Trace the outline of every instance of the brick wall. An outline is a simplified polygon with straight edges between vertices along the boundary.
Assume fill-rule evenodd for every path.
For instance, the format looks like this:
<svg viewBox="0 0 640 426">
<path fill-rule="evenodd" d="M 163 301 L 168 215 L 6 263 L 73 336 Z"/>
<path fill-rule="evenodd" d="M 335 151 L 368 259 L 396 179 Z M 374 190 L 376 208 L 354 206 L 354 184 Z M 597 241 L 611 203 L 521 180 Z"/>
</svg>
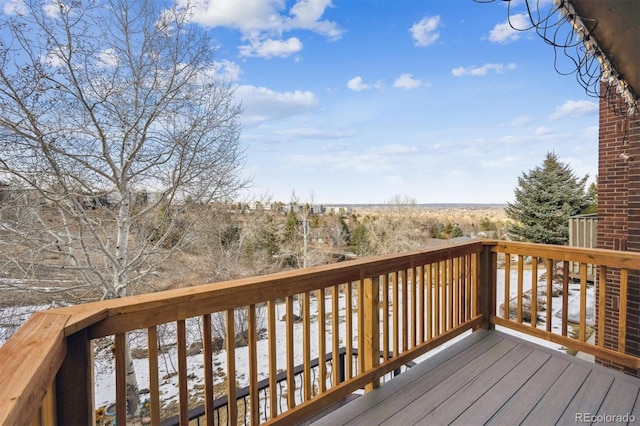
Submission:
<svg viewBox="0 0 640 426">
<path fill-rule="evenodd" d="M 598 197 L 598 219 L 597 242 L 598 248 L 634 251 L 640 251 L 640 116 L 631 119 L 618 116 L 613 113 L 606 99 L 600 99 L 599 138 Z M 640 276 L 630 273 L 628 286 L 626 344 L 628 353 L 640 355 Z M 617 312 L 621 301 L 619 297 L 619 271 L 612 270 L 608 272 L 605 323 L 605 330 L 597 330 L 596 333 L 604 333 L 606 347 L 617 349 L 619 321 Z M 640 376 L 640 371 L 632 370 L 627 372 Z M 605 93 L 606 88 L 602 86 L 601 93 Z"/>
</svg>

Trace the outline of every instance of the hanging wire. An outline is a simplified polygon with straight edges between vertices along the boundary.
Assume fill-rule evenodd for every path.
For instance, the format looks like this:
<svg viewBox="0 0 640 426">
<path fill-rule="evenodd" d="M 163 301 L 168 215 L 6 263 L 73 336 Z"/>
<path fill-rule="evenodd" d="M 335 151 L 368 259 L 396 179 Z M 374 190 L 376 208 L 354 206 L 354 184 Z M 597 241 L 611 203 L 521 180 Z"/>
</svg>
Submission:
<svg viewBox="0 0 640 426">
<path fill-rule="evenodd" d="M 527 31 L 534 30 L 545 42 L 554 48 L 554 68 L 559 75 L 574 75 L 577 81 L 583 88 L 588 96 L 605 99 L 611 111 L 621 117 L 635 117 L 638 113 L 638 97 L 624 80 L 618 71 L 618 67 L 611 57 L 601 50 L 594 32 L 598 24 L 596 20 L 578 16 L 569 0 L 555 0 L 551 6 L 547 5 L 548 1 L 534 0 L 524 0 L 526 12 L 530 25 L 526 28 L 521 28 L 514 24 L 514 17 L 519 14 L 514 9 L 512 0 L 499 0 L 507 3 L 508 24 L 514 31 Z M 497 0 L 473 0 L 478 3 L 491 3 Z"/>
</svg>

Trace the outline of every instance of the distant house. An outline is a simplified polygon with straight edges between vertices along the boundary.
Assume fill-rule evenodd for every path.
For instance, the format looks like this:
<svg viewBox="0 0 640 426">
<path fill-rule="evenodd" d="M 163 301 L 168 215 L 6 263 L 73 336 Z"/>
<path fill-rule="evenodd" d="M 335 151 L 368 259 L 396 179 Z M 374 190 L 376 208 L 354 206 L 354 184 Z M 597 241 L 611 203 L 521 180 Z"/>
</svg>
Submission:
<svg viewBox="0 0 640 426">
<path fill-rule="evenodd" d="M 334 214 L 338 215 L 351 214 L 352 212 L 352 208 L 348 206 L 328 206 L 324 208 L 326 214 Z"/>
<path fill-rule="evenodd" d="M 322 205 L 318 205 L 314 204 L 315 205 L 301 204 L 289 204 L 287 205 L 283 205 L 282 209 L 285 214 L 292 212 L 297 213 L 295 214 L 302 213 L 308 208 L 309 209 L 309 213 L 314 214 L 320 214 L 324 213 L 324 209 Z"/>
</svg>

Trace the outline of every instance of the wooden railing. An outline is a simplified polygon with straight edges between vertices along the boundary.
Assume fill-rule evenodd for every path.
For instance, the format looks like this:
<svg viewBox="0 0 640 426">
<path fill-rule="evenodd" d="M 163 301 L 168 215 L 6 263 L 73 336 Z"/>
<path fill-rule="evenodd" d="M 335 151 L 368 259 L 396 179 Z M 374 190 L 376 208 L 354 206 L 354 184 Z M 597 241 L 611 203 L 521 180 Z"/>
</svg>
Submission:
<svg viewBox="0 0 640 426">
<path fill-rule="evenodd" d="M 640 358 L 626 352 L 626 340 L 628 297 L 631 277 L 636 277 L 635 286 L 640 285 L 640 253 L 578 248 L 549 245 L 500 242 L 492 245 L 493 259 L 490 264 L 496 265 L 498 253 L 504 257 L 504 272 L 498 277 L 495 269 L 491 281 L 495 285 L 491 292 L 496 295 L 491 311 L 497 313 L 490 318 L 492 323 L 531 335 L 564 346 L 575 351 L 581 351 L 593 355 L 598 359 L 633 369 L 640 369 Z M 617 331 L 605 333 L 607 316 L 618 319 Z M 605 343 L 605 334 L 610 341 Z M 589 315 L 589 307 L 594 309 Z M 593 300 L 588 303 L 590 295 Z"/>
<path fill-rule="evenodd" d="M 624 300 L 628 276 L 640 267 L 640 255 L 599 250 L 488 241 L 479 241 L 429 250 L 357 260 L 313 268 L 100 302 L 36 313 L 0 350 L 0 424 L 94 424 L 94 362 L 113 358 L 117 424 L 125 424 L 127 418 L 126 383 L 128 346 L 145 347 L 149 380 L 138 385 L 148 389 L 148 409 L 152 424 L 159 424 L 162 417 L 176 414 L 181 424 L 188 424 L 189 409 L 203 402 L 207 425 L 215 423 L 213 402 L 223 393 L 228 401 L 235 401 L 238 387 L 249 387 L 246 409 L 230 402 L 226 422 L 236 424 L 239 418 L 252 423 L 296 423 L 345 398 L 358 389 L 371 390 L 379 385 L 380 378 L 441 344 L 469 330 L 501 325 L 629 366 L 638 367 L 638 358 L 625 353 L 624 342 L 616 348 L 606 348 L 601 338 L 593 344 L 587 343 L 586 291 L 589 284 L 585 265 L 576 290 L 567 272 L 561 277 L 562 297 L 545 296 L 544 321 L 538 319 L 542 306 L 533 296 L 530 322 L 523 313 L 528 286 L 537 295 L 541 271 L 567 271 L 567 261 L 594 266 L 602 283 L 613 273 L 621 277 L 620 300 Z M 176 344 L 169 349 L 177 371 L 177 408 L 175 413 L 162 412 L 162 381 L 171 380 L 160 375 L 167 339 Z M 326 379 L 314 382 L 311 377 L 311 360 L 329 353 L 338 365 L 342 346 L 350 353 L 357 348 L 358 359 L 343 366 L 318 363 L 318 376 Z M 576 325 L 567 316 L 570 290 L 578 293 L 580 312 Z M 220 320 L 225 326 L 224 350 L 215 353 L 213 332 Z M 194 366 L 203 365 L 200 399 L 193 399 Z M 559 303 L 564 308 L 557 328 L 551 313 Z M 275 385 L 279 371 L 286 371 L 286 386 Z M 268 393 L 259 392 L 259 381 L 268 377 Z M 302 379 L 295 380 L 294 365 L 303 364 Z M 608 296 L 604 284 L 598 284 L 602 301 Z M 620 303 L 619 318 L 626 316 L 626 303 Z M 246 348 L 235 345 L 239 335 L 247 342 Z M 160 332 L 170 325 L 173 331 L 163 339 Z M 104 356 L 98 349 L 112 349 L 113 355 Z M 201 354 L 193 355 L 194 345 Z"/>
</svg>

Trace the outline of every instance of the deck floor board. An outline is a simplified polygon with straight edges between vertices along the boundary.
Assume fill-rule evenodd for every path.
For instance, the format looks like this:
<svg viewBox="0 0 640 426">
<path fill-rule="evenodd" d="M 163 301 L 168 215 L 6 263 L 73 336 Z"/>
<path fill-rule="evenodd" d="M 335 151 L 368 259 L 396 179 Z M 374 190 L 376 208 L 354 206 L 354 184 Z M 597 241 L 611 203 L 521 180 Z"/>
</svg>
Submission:
<svg viewBox="0 0 640 426">
<path fill-rule="evenodd" d="M 462 426 L 477 423 L 486 424 L 515 394 L 521 388 L 551 359 L 551 355 L 538 351 L 532 351 L 532 353 L 516 368 L 506 373 L 490 390 L 485 392 L 472 404 L 453 421 L 452 424 Z"/>
<path fill-rule="evenodd" d="M 505 404 L 487 421 L 487 424 L 497 425 L 514 424 L 520 424 L 540 401 L 545 393 L 540 393 L 539 389 L 548 389 L 556 382 L 563 372 L 570 364 L 568 360 L 552 357 L 544 366 L 544 367 L 536 372 L 525 384 L 521 386 Z M 469 412 L 468 416 L 474 414 Z"/>
<path fill-rule="evenodd" d="M 572 357 L 558 351 L 496 331 L 480 331 L 467 337 L 377 388 L 317 420 L 313 425 L 384 425 L 505 424 L 576 424 L 576 413 L 616 415 L 637 414 L 640 409 L 640 379 Z"/>
<path fill-rule="evenodd" d="M 362 416 L 355 416 L 342 424 L 364 424 L 368 421 L 373 422 L 389 417 L 391 413 L 396 413 L 404 408 L 409 401 L 400 397 L 403 395 L 409 398 L 413 395 L 418 396 L 434 387 L 455 373 L 461 366 L 469 364 L 504 340 L 496 335 L 489 335 L 461 352 L 457 352 L 457 348 L 450 348 L 456 354 L 449 358 L 448 350 L 439 354 L 440 356 L 417 369 L 413 368 L 399 376 L 410 375 L 403 381 L 392 380 L 382 386 L 366 400 L 359 398 L 351 408 L 356 412 L 361 412 Z M 322 419 L 317 425 L 334 425 L 334 422 L 325 423 Z"/>
</svg>

